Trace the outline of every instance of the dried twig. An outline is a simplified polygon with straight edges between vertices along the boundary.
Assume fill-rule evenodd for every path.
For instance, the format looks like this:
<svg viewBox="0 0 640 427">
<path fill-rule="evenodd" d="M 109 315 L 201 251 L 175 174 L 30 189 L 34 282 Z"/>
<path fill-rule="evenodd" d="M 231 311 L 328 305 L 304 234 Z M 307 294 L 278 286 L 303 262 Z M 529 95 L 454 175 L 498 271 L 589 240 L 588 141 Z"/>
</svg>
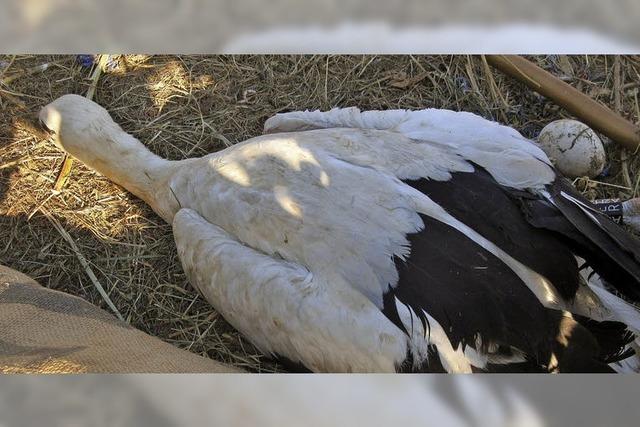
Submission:
<svg viewBox="0 0 640 427">
<path fill-rule="evenodd" d="M 47 282 L 53 287 L 106 304 L 68 244 L 48 220 L 26 219 L 42 203 L 71 235 L 119 311 L 135 327 L 185 349 L 256 372 L 281 371 L 281 367 L 255 350 L 188 284 L 176 255 L 170 226 L 161 222 L 149 207 L 89 168 L 75 168 L 62 193 L 47 200 L 62 156 L 23 118 L 16 106 L 3 99 L 7 114 L 0 114 L 0 133 L 7 143 L 0 143 L 0 163 L 12 162 L 0 171 L 0 253 L 3 262 L 36 277 L 47 277 Z M 265 57 L 200 55 L 183 57 L 126 55 L 127 71 L 121 67 L 109 73 L 122 78 L 100 78 L 97 96 L 124 129 L 132 133 L 157 154 L 173 159 L 206 154 L 260 134 L 265 119 L 278 112 L 355 105 L 363 109 L 422 108 L 430 107 L 472 112 L 487 118 L 501 118 L 502 101 L 494 97 L 480 57 L 448 56 L 341 56 L 330 58 L 328 75 L 325 56 Z M 511 79 L 501 77 L 494 71 L 495 82 L 508 105 L 505 123 L 531 137 L 550 121 L 567 115 L 551 102 L 547 102 Z M 32 112 L 44 102 L 34 96 L 55 97 L 89 87 L 87 72 L 78 73 L 75 56 L 56 57 L 57 65 L 42 73 L 14 80 L 11 89 L 29 96 L 20 97 Z M 611 91 L 599 97 L 613 106 L 612 57 L 597 56 L 570 57 L 575 73 L 573 82 L 582 81 L 586 88 L 605 87 Z M 586 180 L 577 187 L 589 198 L 614 198 L 630 192 L 619 172 L 597 183 Z M 621 113 L 637 123 L 640 119 L 640 106 L 636 107 L 635 91 L 622 79 Z M 389 89 L 389 83 L 399 74 L 414 76 L 426 70 L 430 72 L 423 82 L 404 89 Z M 17 56 L 10 73 L 40 64 L 43 58 L 29 55 Z M 629 81 L 640 81 L 634 69 L 640 62 L 624 56 L 620 68 Z M 631 178 L 640 179 L 640 156 L 628 157 Z M 248 88 L 258 93 L 250 107 L 236 102 Z M 542 55 L 534 60 L 542 65 L 549 59 Z"/>
<path fill-rule="evenodd" d="M 50 66 L 55 63 L 44 63 L 37 66 L 32 67 L 28 69 L 17 72 L 10 75 L 1 79 L 0 78 L 1 83 L 6 85 L 20 78 L 46 71 Z"/>
<path fill-rule="evenodd" d="M 621 60 L 619 55 L 614 55 L 613 78 L 613 82 L 614 86 L 613 90 L 614 104 L 614 110 L 616 113 L 620 113 L 622 109 L 621 104 L 621 93 L 622 89 L 621 80 L 621 68 L 620 64 Z M 632 181 L 629 172 L 628 158 L 626 149 L 622 148 L 620 151 L 622 176 L 626 186 L 628 187 L 632 187 Z"/>
<path fill-rule="evenodd" d="M 0 71 L 0 80 L 2 80 L 4 76 L 9 70 L 15 61 L 16 57 L 16 55 L 12 55 L 11 58 L 11 59 L 5 67 L 1 70 Z"/>
<path fill-rule="evenodd" d="M 123 317 L 111 300 L 109 296 L 95 275 L 84 255 L 80 251 L 74 240 L 62 226 L 59 221 L 48 212 L 44 207 L 40 207 L 39 209 L 52 224 L 59 233 L 68 243 L 84 269 L 87 275 L 98 291 L 106 303 L 120 320 L 124 321 Z"/>
<path fill-rule="evenodd" d="M 65 154 L 63 162 L 54 185 L 54 192 L 60 192 L 66 183 L 70 174 L 73 164 L 73 159 L 66 154 Z M 97 55 L 99 57 L 92 74 L 90 78 L 91 80 L 91 84 L 87 92 L 86 96 L 89 100 L 93 99 L 102 70 L 108 59 L 108 55 Z"/>
<path fill-rule="evenodd" d="M 11 103 L 15 105 L 22 110 L 26 110 L 27 108 L 26 104 L 15 95 L 11 92 L 4 89 L 0 87 L 0 96 L 4 97 L 7 100 Z"/>
<path fill-rule="evenodd" d="M 544 96 L 548 97 L 577 117 L 591 127 L 633 150 L 637 150 L 640 146 L 640 128 L 613 111 L 524 58 L 514 55 L 490 55 L 486 58 L 493 66 L 521 81 Z"/>
<path fill-rule="evenodd" d="M 507 122 L 508 120 L 504 112 L 507 111 L 509 106 L 505 99 L 503 98 L 501 93 L 494 79 L 493 74 L 490 68 L 485 56 L 481 54 L 481 57 L 485 73 L 487 75 L 487 79 L 489 83 L 489 88 L 492 95 L 497 104 L 499 101 L 503 106 L 500 111 L 501 111 L 503 121 Z"/>
</svg>

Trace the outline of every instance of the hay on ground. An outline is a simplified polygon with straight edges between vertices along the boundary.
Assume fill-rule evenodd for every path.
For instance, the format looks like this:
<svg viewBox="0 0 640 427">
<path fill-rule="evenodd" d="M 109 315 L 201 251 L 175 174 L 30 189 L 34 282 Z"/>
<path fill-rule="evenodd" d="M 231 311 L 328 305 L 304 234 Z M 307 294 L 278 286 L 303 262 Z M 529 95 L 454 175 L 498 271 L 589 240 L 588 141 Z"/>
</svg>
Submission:
<svg viewBox="0 0 640 427">
<path fill-rule="evenodd" d="M 75 56 L 4 56 L 0 56 L 0 149 L 0 263 L 30 275 L 50 288 L 68 292 L 110 310 L 87 273 L 87 265 L 126 321 L 140 329 L 184 349 L 257 372 L 279 371 L 281 367 L 264 357 L 225 322 L 188 284 L 177 258 L 170 228 L 142 202 L 76 161 L 64 191 L 57 195 L 51 191 L 64 155 L 50 143 L 36 122 L 40 107 L 66 93 L 85 94 L 90 84 L 91 68 L 82 65 Z M 433 107 L 469 111 L 510 125 L 532 138 L 550 121 L 569 116 L 565 111 L 513 80 L 487 67 L 479 56 L 161 56 L 129 55 L 114 57 L 98 82 L 95 100 L 109 110 L 116 121 L 156 153 L 172 160 L 203 155 L 260 134 L 265 119 L 281 111 L 357 106 L 362 109 L 419 108 Z M 592 97 L 616 109 L 637 124 L 640 120 L 638 101 L 640 57 L 620 57 L 618 67 L 613 56 L 538 56 L 531 59 Z M 577 179 L 575 186 L 589 198 L 634 197 L 638 195 L 640 160 L 612 143 L 608 145 L 609 175 L 595 180 Z M 69 244 L 65 232 L 74 240 L 76 248 Z M 49 212 L 55 221 L 48 219 L 43 212 Z"/>
</svg>

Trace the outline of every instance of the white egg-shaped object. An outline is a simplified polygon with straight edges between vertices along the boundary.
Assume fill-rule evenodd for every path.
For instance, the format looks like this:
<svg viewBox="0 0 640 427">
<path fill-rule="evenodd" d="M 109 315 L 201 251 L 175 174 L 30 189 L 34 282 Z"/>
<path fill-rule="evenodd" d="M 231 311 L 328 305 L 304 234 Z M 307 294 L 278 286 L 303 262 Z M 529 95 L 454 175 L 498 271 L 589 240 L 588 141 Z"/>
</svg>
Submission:
<svg viewBox="0 0 640 427">
<path fill-rule="evenodd" d="M 596 133 L 586 125 L 576 120 L 562 119 L 553 122 L 544 127 L 538 137 L 538 143 L 561 173 L 566 176 L 572 178 L 586 176 L 592 178 L 597 176 L 603 171 L 606 161 L 606 156 L 602 142 Z"/>
</svg>

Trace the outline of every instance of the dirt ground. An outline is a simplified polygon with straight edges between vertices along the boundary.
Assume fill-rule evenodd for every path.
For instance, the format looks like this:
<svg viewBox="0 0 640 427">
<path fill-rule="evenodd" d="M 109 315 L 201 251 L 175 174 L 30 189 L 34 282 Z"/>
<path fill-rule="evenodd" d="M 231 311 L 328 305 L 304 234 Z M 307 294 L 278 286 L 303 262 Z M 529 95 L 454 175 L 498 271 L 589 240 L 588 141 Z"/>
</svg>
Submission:
<svg viewBox="0 0 640 427">
<path fill-rule="evenodd" d="M 182 348 L 256 372 L 277 372 L 282 368 L 263 356 L 237 333 L 188 284 L 176 254 L 170 228 L 142 202 L 77 162 L 62 193 L 52 191 L 64 155 L 48 140 L 36 120 L 40 107 L 66 93 L 86 94 L 93 66 L 75 56 L 0 56 L 0 263 L 28 274 L 46 286 L 82 297 L 110 311 L 87 272 L 91 270 L 123 318 L 134 326 Z M 158 154 L 171 159 L 200 156 L 260 134 L 266 118 L 283 111 L 355 106 L 362 109 L 421 108 L 433 107 L 469 111 L 509 125 L 533 139 L 546 124 L 569 114 L 522 85 L 492 69 L 478 56 L 161 56 L 130 55 L 112 56 L 97 84 L 95 100 L 109 110 L 116 122 Z M 638 93 L 640 86 L 640 57 L 588 56 L 537 56 L 529 59 L 638 124 L 640 120 Z M 609 164 L 606 174 L 593 180 L 582 178 L 573 181 L 577 188 L 590 198 L 637 197 L 640 174 L 638 157 L 611 143 L 606 146 Z M 80 261 L 81 257 L 88 261 L 88 269 Z"/>
</svg>

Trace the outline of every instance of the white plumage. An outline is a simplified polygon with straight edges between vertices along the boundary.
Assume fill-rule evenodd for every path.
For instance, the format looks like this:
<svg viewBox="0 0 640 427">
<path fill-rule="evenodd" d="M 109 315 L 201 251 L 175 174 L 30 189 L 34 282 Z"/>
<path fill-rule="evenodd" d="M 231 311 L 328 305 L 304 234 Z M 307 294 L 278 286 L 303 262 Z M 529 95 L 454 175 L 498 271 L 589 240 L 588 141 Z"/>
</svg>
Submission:
<svg viewBox="0 0 640 427">
<path fill-rule="evenodd" d="M 360 112 L 357 108 L 279 114 L 265 122 L 265 134 L 201 158 L 170 162 L 153 155 L 138 141 L 121 130 L 102 107 L 79 96 L 66 95 L 41 110 L 41 119 L 57 136 L 59 146 L 143 199 L 173 227 L 178 251 L 189 280 L 220 313 L 263 352 L 299 363 L 313 371 L 346 372 L 393 372 L 400 369 L 421 369 L 437 360 L 447 372 L 463 372 L 528 361 L 547 370 L 552 363 L 530 353 L 504 340 L 490 339 L 469 325 L 429 311 L 418 301 L 429 300 L 419 286 L 402 284 L 403 277 L 416 281 L 399 266 L 417 264 L 421 272 L 438 266 L 429 258 L 413 260 L 412 235 L 430 239 L 425 221 L 435 220 L 455 235 L 441 244 L 463 244 L 490 264 L 476 268 L 493 270 L 496 261 L 502 266 L 494 280 L 508 273 L 523 284 L 506 289 L 537 306 L 536 310 L 565 313 L 558 321 L 577 325 L 570 312 L 602 320 L 630 321 L 629 310 L 609 309 L 607 299 L 581 282 L 574 298 L 567 298 L 556 283 L 502 243 L 491 239 L 449 212 L 446 203 L 436 202 L 415 183 L 455 182 L 454 177 L 487 171 L 495 187 L 525 192 L 538 202 L 559 203 L 550 189 L 557 177 L 545 154 L 516 131 L 470 114 L 441 110 Z M 509 323 L 510 311 L 520 310 L 507 305 L 500 308 L 507 314 L 487 314 L 502 319 L 500 336 L 513 336 Z M 474 297 L 464 291 L 458 297 L 466 308 Z M 527 328 L 535 329 L 534 320 L 526 320 Z M 466 274 L 462 265 L 452 275 Z M 394 294 L 392 308 L 385 298 Z M 460 333 L 476 338 L 453 338 Z M 599 217 L 592 226 L 600 229 Z M 441 283 L 438 292 L 450 285 Z M 477 298 L 494 298 L 486 293 Z"/>
</svg>

